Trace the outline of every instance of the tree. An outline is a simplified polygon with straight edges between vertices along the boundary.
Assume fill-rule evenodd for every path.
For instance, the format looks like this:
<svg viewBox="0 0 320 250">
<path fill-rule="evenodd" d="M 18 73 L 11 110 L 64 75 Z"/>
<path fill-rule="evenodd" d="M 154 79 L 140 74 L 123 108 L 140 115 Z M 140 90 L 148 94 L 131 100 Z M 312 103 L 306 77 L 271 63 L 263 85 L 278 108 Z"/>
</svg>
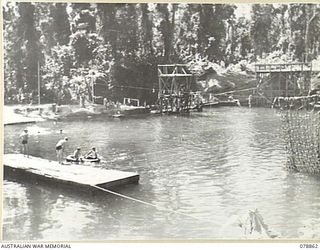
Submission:
<svg viewBox="0 0 320 250">
<path fill-rule="evenodd" d="M 314 36 L 310 36 L 310 31 L 312 26 L 313 27 L 315 26 L 313 24 L 316 19 L 317 17 L 318 19 L 320 9 L 314 4 L 306 4 L 305 6 L 307 15 L 305 29 L 305 33 L 304 40 L 305 46 L 304 51 L 306 55 L 305 60 L 307 60 L 307 55 L 311 53 L 311 48 L 313 44 L 311 44 L 315 42 L 316 41 L 312 41 L 312 38 L 314 38 Z M 318 29 L 314 29 L 315 32 Z M 319 31 L 315 33 L 318 33 L 319 35 Z"/>
<path fill-rule="evenodd" d="M 64 3 L 53 3 L 50 7 L 50 16 L 53 20 L 52 25 L 52 30 L 54 35 L 54 39 L 57 45 L 66 45 L 69 43 L 70 39 L 71 32 L 70 27 L 70 23 L 68 18 L 68 14 L 66 9 L 68 4 Z"/>
<path fill-rule="evenodd" d="M 272 24 L 273 10 L 273 6 L 270 4 L 254 4 L 252 8 L 252 21 L 251 30 L 250 32 L 253 39 L 253 45 L 255 52 L 256 55 L 262 57 L 264 53 L 268 53 L 272 50 L 270 50 L 272 44 L 269 39 L 270 28 Z"/>
<path fill-rule="evenodd" d="M 111 47 L 111 52 L 113 56 L 113 58 L 117 58 L 117 47 L 119 34 L 117 21 L 116 17 L 117 11 L 117 6 L 119 6 L 119 4 L 115 4 L 111 3 L 109 4 L 97 4 L 98 24 L 99 33 L 103 38 L 105 43 L 110 45 Z"/>
<path fill-rule="evenodd" d="M 35 6 L 31 3 L 19 3 L 19 9 L 20 19 L 19 25 L 21 25 L 22 33 L 22 39 L 24 40 L 25 56 L 25 60 L 24 64 L 26 68 L 26 91 L 34 91 L 37 89 L 38 83 L 37 79 L 38 75 L 38 63 L 41 57 L 41 51 L 39 48 L 39 32 L 35 29 L 36 25 L 34 15 L 35 10 Z"/>
<path fill-rule="evenodd" d="M 16 93 L 19 92 L 19 97 L 17 101 L 28 101 L 32 98 L 31 94 L 34 95 L 37 88 L 37 80 L 38 62 L 41 58 L 41 52 L 39 44 L 39 33 L 36 27 L 36 22 L 34 14 L 35 12 L 35 6 L 31 3 L 8 3 L 4 8 L 4 26 L 5 48 L 5 60 L 7 61 L 5 69 L 6 88 L 11 87 L 15 89 Z"/>
<path fill-rule="evenodd" d="M 199 27 L 199 20 L 198 5 L 188 4 L 180 4 L 177 6 L 176 17 L 176 21 L 180 25 L 176 25 L 174 33 L 175 34 L 174 43 L 175 52 L 179 55 L 179 59 L 185 61 L 190 61 L 195 55 L 198 51 L 198 41 L 197 34 Z"/>
<path fill-rule="evenodd" d="M 19 37 L 17 26 L 19 16 L 18 12 L 18 8 L 16 4 L 9 1 L 7 4 L 3 6 L 3 26 L 4 48 L 4 78 L 5 102 L 18 102 L 18 90 L 23 88 L 25 80 L 24 67 L 22 62 L 23 54 L 21 49 L 23 42 Z"/>
<path fill-rule="evenodd" d="M 146 4 L 110 3 L 106 4 L 98 3 L 19 3 L 8 2 L 3 7 L 4 53 L 5 63 L 4 67 L 5 91 L 12 96 L 36 92 L 38 61 L 41 66 L 42 91 L 48 100 L 54 100 L 64 92 L 71 90 L 77 81 L 87 89 L 87 95 L 91 96 L 91 79 L 95 79 L 105 84 L 108 90 L 118 96 L 131 94 L 146 99 L 157 82 L 157 65 L 164 63 L 181 63 L 190 62 L 203 65 L 218 63 L 222 65 L 235 64 L 241 60 L 251 60 L 253 51 L 259 57 L 273 53 L 278 57 L 289 56 L 294 60 L 302 60 L 306 52 L 315 56 L 319 54 L 320 27 L 319 4 L 252 4 L 252 15 L 250 20 L 246 18 L 236 18 L 235 13 L 236 6 L 232 4 L 170 4 L 152 3 Z"/>
<path fill-rule="evenodd" d="M 224 56 L 227 45 L 226 42 L 226 29 L 227 23 L 231 24 L 234 15 L 235 5 L 217 4 L 202 4 L 197 7 L 199 8 L 200 20 L 198 34 L 198 40 L 200 52 L 201 52 L 208 56 L 208 60 L 218 62 L 222 60 L 225 60 Z"/>
<path fill-rule="evenodd" d="M 153 38 L 153 34 L 152 30 L 153 26 L 152 19 L 152 14 L 149 9 L 149 5 L 147 4 L 139 4 L 139 6 L 141 10 L 141 38 L 142 44 L 141 42 L 142 50 L 142 55 L 145 55 L 145 58 L 148 58 L 150 56 L 152 57 L 154 55 L 154 51 L 152 43 Z"/>
<path fill-rule="evenodd" d="M 250 37 L 250 21 L 244 17 L 240 17 L 237 21 L 235 25 L 235 42 L 234 48 L 235 46 L 234 53 L 237 61 L 245 59 L 248 59 L 249 53 L 250 53 L 252 49 L 252 45 Z"/>
<path fill-rule="evenodd" d="M 70 16 L 71 20 L 71 27 L 72 33 L 70 37 L 70 42 L 74 49 L 75 50 L 76 64 L 79 67 L 87 67 L 89 62 L 92 57 L 92 52 L 98 45 L 100 41 L 102 41 L 96 32 L 95 7 L 89 4 L 80 4 L 73 4 L 69 7 L 73 9 Z"/>
<path fill-rule="evenodd" d="M 169 5 L 167 4 L 157 4 L 156 9 L 159 15 L 160 21 L 161 19 L 158 29 L 160 31 L 163 44 L 163 61 L 166 62 L 170 62 L 170 58 L 172 51 L 172 44 L 173 38 L 174 24 L 176 8 L 175 4 L 171 5 L 171 20 L 170 18 Z"/>
</svg>

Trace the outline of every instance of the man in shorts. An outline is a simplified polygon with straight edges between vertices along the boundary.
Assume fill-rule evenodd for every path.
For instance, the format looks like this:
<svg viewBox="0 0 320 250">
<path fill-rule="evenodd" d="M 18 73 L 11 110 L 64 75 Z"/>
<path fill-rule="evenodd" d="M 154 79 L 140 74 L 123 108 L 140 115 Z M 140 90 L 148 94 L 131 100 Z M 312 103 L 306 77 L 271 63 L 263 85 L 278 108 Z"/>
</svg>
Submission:
<svg viewBox="0 0 320 250">
<path fill-rule="evenodd" d="M 97 148 L 93 147 L 92 148 L 85 156 L 86 159 L 97 159 L 98 158 L 97 154 L 96 149 Z"/>
<path fill-rule="evenodd" d="M 81 161 L 81 149 L 79 146 L 74 152 L 73 157 L 75 160 L 76 161 L 78 162 Z"/>
<path fill-rule="evenodd" d="M 23 151 L 23 155 L 29 157 L 28 152 L 28 142 L 29 136 L 27 128 L 26 130 L 25 128 L 23 132 L 22 132 L 20 136 L 20 140 L 22 145 L 23 150 L 21 151 Z"/>
<path fill-rule="evenodd" d="M 68 138 L 66 137 L 63 139 L 59 140 L 55 147 L 56 151 L 59 164 L 62 164 L 63 160 L 63 153 L 65 144 L 68 140 Z"/>
</svg>

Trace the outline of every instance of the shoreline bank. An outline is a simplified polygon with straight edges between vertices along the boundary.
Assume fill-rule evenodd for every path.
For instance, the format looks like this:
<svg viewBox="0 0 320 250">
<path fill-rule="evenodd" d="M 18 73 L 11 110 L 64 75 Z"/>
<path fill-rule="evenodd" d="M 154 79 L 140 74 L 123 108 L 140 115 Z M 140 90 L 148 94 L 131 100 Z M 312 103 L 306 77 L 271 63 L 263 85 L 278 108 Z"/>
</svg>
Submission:
<svg viewBox="0 0 320 250">
<path fill-rule="evenodd" d="M 92 104 L 88 105 L 84 108 L 79 107 L 79 105 L 65 105 L 57 106 L 54 104 L 44 104 L 40 105 L 3 105 L 3 122 L 5 126 L 10 125 L 30 123 L 34 123 L 43 121 L 50 120 L 56 121 L 73 117 L 90 117 L 95 116 L 104 115 L 108 117 L 112 117 L 116 114 L 120 113 L 126 116 L 146 114 L 151 113 L 147 108 L 141 107 L 126 106 L 124 105 L 118 108 L 106 109 L 104 105 Z"/>
</svg>

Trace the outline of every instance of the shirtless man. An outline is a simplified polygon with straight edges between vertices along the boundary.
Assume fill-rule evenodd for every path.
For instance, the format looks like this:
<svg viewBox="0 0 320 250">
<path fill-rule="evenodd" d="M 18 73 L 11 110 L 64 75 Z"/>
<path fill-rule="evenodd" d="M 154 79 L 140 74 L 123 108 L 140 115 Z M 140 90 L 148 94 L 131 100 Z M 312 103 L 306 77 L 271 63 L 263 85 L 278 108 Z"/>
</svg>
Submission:
<svg viewBox="0 0 320 250">
<path fill-rule="evenodd" d="M 97 154 L 96 149 L 97 148 L 93 147 L 92 148 L 85 156 L 86 159 L 97 159 L 98 158 Z"/>
<path fill-rule="evenodd" d="M 74 152 L 73 157 L 77 162 L 81 160 L 81 149 L 79 146 Z"/>
<path fill-rule="evenodd" d="M 59 164 L 62 164 L 63 158 L 63 153 L 65 144 L 68 140 L 68 138 L 66 137 L 63 139 L 59 140 L 57 144 L 56 145 L 56 151 Z"/>
<path fill-rule="evenodd" d="M 23 129 L 25 130 L 21 133 L 20 138 L 23 150 L 23 155 L 29 157 L 28 152 L 28 142 L 29 136 L 28 131 L 27 129 Z"/>
</svg>

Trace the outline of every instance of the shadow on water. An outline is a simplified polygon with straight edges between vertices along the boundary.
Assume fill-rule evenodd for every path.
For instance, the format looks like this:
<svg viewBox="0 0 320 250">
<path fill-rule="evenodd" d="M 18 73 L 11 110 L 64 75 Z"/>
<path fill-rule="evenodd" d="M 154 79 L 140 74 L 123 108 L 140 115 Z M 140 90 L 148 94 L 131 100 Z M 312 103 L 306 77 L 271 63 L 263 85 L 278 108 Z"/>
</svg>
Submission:
<svg viewBox="0 0 320 250">
<path fill-rule="evenodd" d="M 14 239 L 36 240 L 44 238 L 48 240 L 53 239 L 67 240 L 78 239 L 106 239 L 107 228 L 109 224 L 113 225 L 114 232 L 116 233 L 115 227 L 118 224 L 123 212 L 121 207 L 125 206 L 128 201 L 118 196 L 97 190 L 89 192 L 82 191 L 71 188 L 64 188 L 58 185 L 54 185 L 43 183 L 35 183 L 31 181 L 8 177 L 5 180 L 6 185 L 12 186 L 17 185 L 19 190 L 24 190 L 23 198 L 28 202 L 15 208 L 15 215 L 11 216 L 9 210 L 4 210 L 4 234 L 12 237 L 6 237 L 7 240 Z M 137 185 L 128 184 L 120 188 L 113 188 L 112 190 L 121 194 L 136 192 Z M 15 198 L 4 194 L 4 199 L 5 203 L 9 204 L 13 202 Z M 95 228 L 101 228 L 101 219 L 97 219 L 102 216 L 104 227 L 98 235 Z M 80 233 L 73 232 L 68 232 L 72 228 L 77 228 Z M 20 234 L 15 228 L 18 224 L 21 226 Z M 29 211 L 25 220 L 20 220 L 25 216 L 26 210 Z M 63 228 L 61 233 L 55 232 L 59 228 Z M 52 230 L 56 234 L 49 234 Z M 96 219 L 95 214 L 100 214 Z M 61 222 L 61 218 L 66 218 Z M 19 199 L 20 202 L 24 199 Z M 86 228 L 91 229 L 86 231 Z M 81 231 L 84 231 L 82 236 Z"/>
<path fill-rule="evenodd" d="M 44 190 L 51 193 L 66 196 L 77 199 L 85 200 L 91 203 L 110 202 L 114 200 L 116 195 L 94 188 L 85 187 L 80 188 L 76 186 L 73 186 L 69 184 L 60 184 L 56 182 L 51 182 L 43 180 L 35 179 L 26 177 L 26 175 L 19 175 L 5 174 L 5 181 L 15 182 L 20 184 L 28 190 L 34 188 Z M 135 192 L 139 189 L 136 184 L 127 184 L 122 186 L 109 188 L 111 191 L 122 194 L 130 193 Z"/>
</svg>

